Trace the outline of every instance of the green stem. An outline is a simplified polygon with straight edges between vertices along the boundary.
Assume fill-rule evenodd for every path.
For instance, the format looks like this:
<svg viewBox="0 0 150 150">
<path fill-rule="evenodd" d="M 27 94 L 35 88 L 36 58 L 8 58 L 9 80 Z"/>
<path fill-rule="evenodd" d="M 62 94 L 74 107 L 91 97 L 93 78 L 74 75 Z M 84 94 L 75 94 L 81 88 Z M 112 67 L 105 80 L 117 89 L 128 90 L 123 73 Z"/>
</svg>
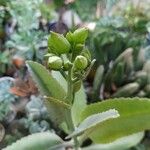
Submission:
<svg viewBox="0 0 150 150">
<path fill-rule="evenodd" d="M 73 86 L 72 77 L 72 73 L 71 68 L 68 72 L 68 86 L 67 97 L 71 104 L 72 103 L 74 102 L 74 97 Z M 73 132 L 75 129 L 72 118 L 71 114 L 71 110 L 69 110 L 68 115 L 67 119 L 68 118 L 67 124 L 68 122 L 68 126 L 71 132 Z M 74 140 L 75 150 L 78 150 L 79 146 L 79 143 L 77 137 L 74 137 L 73 140 Z"/>
<path fill-rule="evenodd" d="M 60 70 L 61 75 L 65 78 L 63 79 L 67 79 L 67 74 L 62 70 Z"/>
</svg>

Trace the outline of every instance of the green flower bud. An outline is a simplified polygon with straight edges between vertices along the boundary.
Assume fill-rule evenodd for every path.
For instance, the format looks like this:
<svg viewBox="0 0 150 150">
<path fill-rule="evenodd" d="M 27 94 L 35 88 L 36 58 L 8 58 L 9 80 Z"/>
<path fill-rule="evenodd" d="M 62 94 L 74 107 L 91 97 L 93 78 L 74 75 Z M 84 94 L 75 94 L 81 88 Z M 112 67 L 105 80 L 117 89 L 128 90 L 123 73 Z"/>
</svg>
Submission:
<svg viewBox="0 0 150 150">
<path fill-rule="evenodd" d="M 73 67 L 72 66 L 72 63 L 70 61 L 66 61 L 68 62 L 65 62 L 63 67 L 66 72 L 69 68 Z"/>
<path fill-rule="evenodd" d="M 61 58 L 57 56 L 51 56 L 53 57 L 49 57 L 48 62 L 48 66 L 50 69 L 57 70 L 61 69 L 63 63 Z"/>
<path fill-rule="evenodd" d="M 86 39 L 87 39 L 88 35 L 88 29 L 86 28 L 82 28 L 75 30 L 73 34 L 73 36 L 74 42 L 78 44 L 78 43 L 83 44 L 84 44 Z"/>
<path fill-rule="evenodd" d="M 75 69 L 82 70 L 83 70 L 87 67 L 88 63 L 87 59 L 86 58 L 86 57 L 80 55 L 76 57 L 74 63 L 74 65 Z"/>
<path fill-rule="evenodd" d="M 51 32 L 51 34 L 48 39 L 48 48 L 50 53 L 59 54 L 61 54 L 68 53 L 70 50 L 71 45 L 70 44 L 66 38 L 62 35 L 54 32 Z"/>
<path fill-rule="evenodd" d="M 71 44 L 74 40 L 73 33 L 69 31 L 66 35 L 66 38 Z"/>
<path fill-rule="evenodd" d="M 76 44 L 75 49 L 76 52 L 81 52 L 83 50 L 84 44 Z"/>
</svg>

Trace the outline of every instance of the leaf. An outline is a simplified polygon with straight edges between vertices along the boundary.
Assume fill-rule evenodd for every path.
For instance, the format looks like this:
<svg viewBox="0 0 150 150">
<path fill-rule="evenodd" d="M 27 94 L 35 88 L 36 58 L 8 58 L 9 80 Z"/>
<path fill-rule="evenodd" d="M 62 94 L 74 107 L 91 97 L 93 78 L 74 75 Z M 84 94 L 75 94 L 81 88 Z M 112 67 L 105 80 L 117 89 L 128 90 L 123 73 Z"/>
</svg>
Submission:
<svg viewBox="0 0 150 150">
<path fill-rule="evenodd" d="M 0 143 L 2 141 L 5 135 L 5 130 L 4 126 L 0 123 Z"/>
<path fill-rule="evenodd" d="M 97 68 L 96 73 L 94 78 L 93 87 L 93 99 L 99 99 L 100 91 L 99 93 L 100 89 L 101 86 L 104 73 L 104 67 L 105 66 L 101 65 Z"/>
<path fill-rule="evenodd" d="M 64 90 L 58 82 L 48 71 L 45 67 L 38 63 L 31 61 L 27 61 L 27 65 L 28 69 L 31 74 L 33 79 L 37 84 L 38 87 L 43 94 L 47 96 L 51 96 L 55 98 L 62 99 L 64 99 L 66 95 L 66 94 Z"/>
<path fill-rule="evenodd" d="M 55 150 L 64 150 L 66 149 L 62 147 L 58 149 L 59 148 L 55 148 L 60 144 L 62 144 L 63 140 L 62 142 L 61 138 L 56 135 L 56 134 L 48 132 L 45 132 L 41 133 L 36 133 L 23 138 L 19 140 L 15 143 L 14 143 L 11 145 L 1 150 L 50 150 L 48 149 Z"/>
<path fill-rule="evenodd" d="M 52 97 L 61 100 L 62 102 L 66 102 L 65 101 L 66 92 L 65 91 L 58 82 L 48 71 L 45 67 L 38 63 L 31 61 L 27 61 L 27 63 L 28 69 L 31 74 L 33 79 L 37 84 L 38 87 L 42 93 L 48 97 Z M 49 115 L 51 119 L 54 123 L 58 124 L 62 123 L 65 119 L 66 115 L 65 116 L 66 109 L 64 107 L 60 107 L 60 105 L 56 104 L 58 103 L 53 101 L 56 99 L 54 99 L 50 101 L 46 99 L 45 101 L 47 109 L 48 109 Z"/>
<path fill-rule="evenodd" d="M 44 97 L 46 100 L 52 103 L 54 103 L 58 105 L 60 106 L 58 107 L 64 107 L 62 108 L 70 109 L 71 107 L 72 106 L 66 103 L 61 100 L 51 97 Z"/>
<path fill-rule="evenodd" d="M 84 109 L 85 109 L 87 105 L 86 102 L 87 104 L 86 99 L 87 99 L 84 87 L 83 88 L 83 84 L 78 92 L 76 92 L 73 106 L 72 107 L 72 116 L 74 124 L 77 125 L 80 123 L 80 117 L 79 117 Z"/>
<path fill-rule="evenodd" d="M 77 125 L 79 124 L 80 120 L 79 116 L 80 116 L 82 111 L 83 111 L 87 104 L 86 103 L 86 96 L 85 91 L 83 86 L 82 85 L 80 89 L 77 93 L 76 91 L 73 107 L 72 105 L 72 116 L 74 124 Z M 52 70 L 52 75 L 55 76 L 55 77 L 60 83 L 64 88 L 67 93 L 67 85 L 66 81 L 59 72 L 53 71 Z"/>
<path fill-rule="evenodd" d="M 79 128 L 76 128 L 74 132 L 67 137 L 67 139 L 72 137 L 77 136 L 81 134 L 86 131 L 87 131 L 87 133 L 90 128 L 90 133 L 92 133 L 95 128 L 99 126 L 100 123 L 107 120 L 111 118 L 115 118 L 120 116 L 119 115 L 117 111 L 113 109 L 110 109 L 110 110 L 100 113 L 95 114 L 88 117 L 82 122 L 81 123 L 78 127 Z"/>
<path fill-rule="evenodd" d="M 123 86 L 116 91 L 112 96 L 112 98 L 119 97 L 128 97 L 132 96 L 138 91 L 140 86 L 137 82 L 132 82 L 134 83 L 129 83 Z"/>
<path fill-rule="evenodd" d="M 52 77 L 53 75 L 59 83 L 60 83 L 63 88 L 64 88 L 65 92 L 67 92 L 67 82 L 66 81 L 60 73 L 61 72 L 56 71 L 52 71 L 51 75 L 52 73 Z"/>
<path fill-rule="evenodd" d="M 55 120 L 54 124 L 57 123 L 59 123 L 61 119 L 61 118 L 65 117 L 65 118 L 68 116 L 64 116 L 68 109 L 71 109 L 71 106 L 68 104 L 64 102 L 59 100 L 52 97 L 46 97 L 44 101 L 44 102 L 47 107 L 48 113 L 49 111 L 49 118 L 50 116 L 51 120 Z M 57 106 L 57 110 L 56 108 Z"/>
<path fill-rule="evenodd" d="M 140 133 L 133 134 L 125 137 L 120 138 L 111 143 L 105 144 L 95 144 L 85 148 L 82 149 L 85 150 L 126 150 L 136 145 L 141 141 L 144 136 L 144 132 L 140 132 Z"/>
<path fill-rule="evenodd" d="M 88 117 L 94 114 L 100 113 L 110 109 L 115 109 L 119 112 L 120 116 L 120 117 L 113 119 L 111 119 L 101 123 L 89 136 L 95 143 L 109 143 L 119 138 L 135 133 L 149 129 L 150 129 L 150 100 L 146 98 L 116 98 L 114 99 L 109 99 L 105 101 L 98 103 L 92 104 L 86 107 L 81 116 L 81 120 L 83 120 Z"/>
</svg>

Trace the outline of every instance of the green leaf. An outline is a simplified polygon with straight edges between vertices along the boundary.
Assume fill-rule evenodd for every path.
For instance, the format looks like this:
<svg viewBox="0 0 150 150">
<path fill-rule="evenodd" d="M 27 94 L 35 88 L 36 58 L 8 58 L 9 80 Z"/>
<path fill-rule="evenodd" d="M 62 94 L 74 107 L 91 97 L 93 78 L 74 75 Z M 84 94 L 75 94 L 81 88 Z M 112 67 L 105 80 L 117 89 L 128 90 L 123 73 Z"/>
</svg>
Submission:
<svg viewBox="0 0 150 150">
<path fill-rule="evenodd" d="M 129 83 L 123 86 L 116 91 L 118 92 L 115 92 L 112 96 L 112 98 L 119 97 L 129 97 L 134 95 L 139 89 L 140 85 L 138 83 L 134 82 L 133 83 Z"/>
<path fill-rule="evenodd" d="M 62 101 L 64 100 L 60 100 L 52 97 L 44 97 L 46 100 L 52 103 L 54 103 L 58 105 L 60 106 L 58 107 L 64 107 L 62 108 L 70 109 L 71 107 L 72 106 L 66 103 Z"/>
<path fill-rule="evenodd" d="M 67 83 L 63 76 L 59 73 L 61 72 L 56 71 L 52 71 L 51 73 L 53 77 L 54 76 L 56 80 L 60 83 L 60 84 L 64 89 L 66 93 L 67 91 Z"/>
<path fill-rule="evenodd" d="M 78 116 L 80 116 L 82 111 L 83 111 L 87 104 L 86 103 L 86 96 L 85 91 L 83 86 L 82 85 L 80 89 L 77 93 L 76 91 L 73 107 L 72 105 L 72 118 L 75 125 L 78 125 L 80 121 L 80 117 Z M 66 92 L 67 90 L 67 85 L 66 81 L 59 72 L 53 71 L 52 70 L 52 75 L 56 77 L 54 78 L 58 79 L 56 80 L 60 82 L 61 86 L 63 86 Z"/>
<path fill-rule="evenodd" d="M 80 117 L 79 117 L 84 109 L 85 109 L 87 105 L 86 102 L 87 104 L 86 99 L 87 98 L 86 95 L 85 90 L 83 86 L 83 84 L 78 92 L 76 92 L 73 106 L 72 107 L 72 115 L 74 124 L 77 125 L 80 123 Z"/>
<path fill-rule="evenodd" d="M 48 149 L 55 150 L 64 150 L 66 149 L 62 147 L 56 148 L 58 145 L 62 144 L 63 140 L 62 142 L 61 138 L 56 135 L 56 134 L 48 132 L 45 132 L 41 133 L 36 133 L 23 138 L 19 140 L 15 143 L 14 143 L 11 145 L 1 150 L 50 150 Z"/>
<path fill-rule="evenodd" d="M 4 126 L 0 123 L 0 143 L 2 141 L 5 135 L 5 130 Z"/>
<path fill-rule="evenodd" d="M 120 117 L 113 119 L 111 119 L 101 123 L 89 136 L 95 143 L 109 143 L 119 138 L 135 133 L 149 129 L 150 129 L 150 100 L 146 98 L 114 98 L 116 99 L 111 99 L 103 101 L 103 102 L 92 104 L 86 107 L 82 114 L 81 119 L 82 120 L 94 114 L 100 113 L 106 111 L 110 109 L 115 109 L 119 112 L 120 116 Z"/>
<path fill-rule="evenodd" d="M 111 118 L 115 118 L 120 116 L 119 115 L 117 111 L 113 109 L 110 109 L 110 110 L 100 113 L 92 115 L 88 117 L 82 122 L 81 123 L 75 130 L 74 132 L 69 135 L 66 139 L 76 136 L 80 135 L 86 131 L 87 131 L 87 133 L 90 128 L 90 133 L 93 132 L 93 129 L 94 131 L 97 126 L 98 128 L 98 125 L 102 122 L 107 120 Z"/>
<path fill-rule="evenodd" d="M 47 111 L 49 112 L 49 117 L 50 117 L 52 121 L 54 121 L 53 123 L 57 125 L 58 124 L 64 121 L 64 118 L 66 121 L 67 110 L 71 109 L 71 106 L 68 104 L 62 101 L 52 97 L 45 97 L 45 98 L 44 102 L 46 107 L 47 107 Z M 62 128 L 61 124 L 60 127 L 61 128 Z M 67 130 L 66 131 L 67 133 Z"/>
<path fill-rule="evenodd" d="M 125 137 L 120 138 L 111 143 L 105 144 L 95 144 L 85 148 L 82 149 L 85 150 L 126 150 L 136 145 L 141 141 L 144 136 L 144 132 L 140 132 L 140 133 L 133 134 Z"/>
<path fill-rule="evenodd" d="M 102 84 L 102 80 L 104 76 L 103 77 L 104 73 L 104 67 L 105 66 L 101 65 L 97 68 L 96 73 L 94 78 L 93 87 L 93 98 L 95 99 L 99 99 L 99 97 L 100 91 L 99 93 L 101 85 Z"/>
<path fill-rule="evenodd" d="M 65 119 L 65 116 L 66 108 L 62 107 L 61 108 L 59 104 L 58 106 L 58 101 L 55 102 L 56 99 L 60 100 L 63 103 L 65 103 L 65 99 L 66 93 L 64 89 L 61 86 L 58 81 L 54 78 L 53 77 L 48 71 L 45 67 L 38 63 L 31 61 L 27 61 L 27 64 L 29 72 L 30 72 L 33 79 L 37 84 L 37 85 L 40 90 L 42 94 L 48 97 L 53 97 L 53 101 L 51 100 L 46 99 L 45 102 L 47 108 L 49 113 L 49 115 L 51 119 L 54 123 L 58 124 L 62 123 Z"/>
<path fill-rule="evenodd" d="M 30 73 L 33 79 L 37 84 L 38 87 L 43 94 L 47 96 L 52 96 L 52 97 L 64 100 L 65 96 L 66 96 L 66 92 L 65 91 L 58 82 L 48 71 L 45 67 L 38 63 L 31 61 L 27 61 L 27 66 Z"/>
</svg>

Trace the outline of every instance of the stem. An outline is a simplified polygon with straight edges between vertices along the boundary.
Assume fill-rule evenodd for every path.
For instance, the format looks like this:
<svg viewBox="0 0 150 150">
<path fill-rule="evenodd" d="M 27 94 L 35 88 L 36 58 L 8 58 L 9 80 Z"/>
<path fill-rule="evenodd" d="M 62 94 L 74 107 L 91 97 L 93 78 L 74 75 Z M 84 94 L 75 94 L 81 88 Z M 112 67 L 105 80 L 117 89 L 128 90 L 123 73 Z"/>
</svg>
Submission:
<svg viewBox="0 0 150 150">
<path fill-rule="evenodd" d="M 74 96 L 73 87 L 72 76 L 72 72 L 71 68 L 68 72 L 68 85 L 67 98 L 70 102 L 71 103 L 75 102 L 74 101 Z M 67 116 L 68 120 L 67 123 L 69 128 L 72 133 L 75 129 L 72 118 L 71 114 L 71 110 L 67 110 L 70 111 L 66 114 L 68 114 L 68 118 Z M 78 150 L 79 146 L 79 143 L 77 137 L 74 137 L 73 140 L 74 140 L 75 150 Z"/>
<path fill-rule="evenodd" d="M 66 79 L 67 79 L 67 74 L 62 70 L 60 70 L 61 75 Z"/>
</svg>

